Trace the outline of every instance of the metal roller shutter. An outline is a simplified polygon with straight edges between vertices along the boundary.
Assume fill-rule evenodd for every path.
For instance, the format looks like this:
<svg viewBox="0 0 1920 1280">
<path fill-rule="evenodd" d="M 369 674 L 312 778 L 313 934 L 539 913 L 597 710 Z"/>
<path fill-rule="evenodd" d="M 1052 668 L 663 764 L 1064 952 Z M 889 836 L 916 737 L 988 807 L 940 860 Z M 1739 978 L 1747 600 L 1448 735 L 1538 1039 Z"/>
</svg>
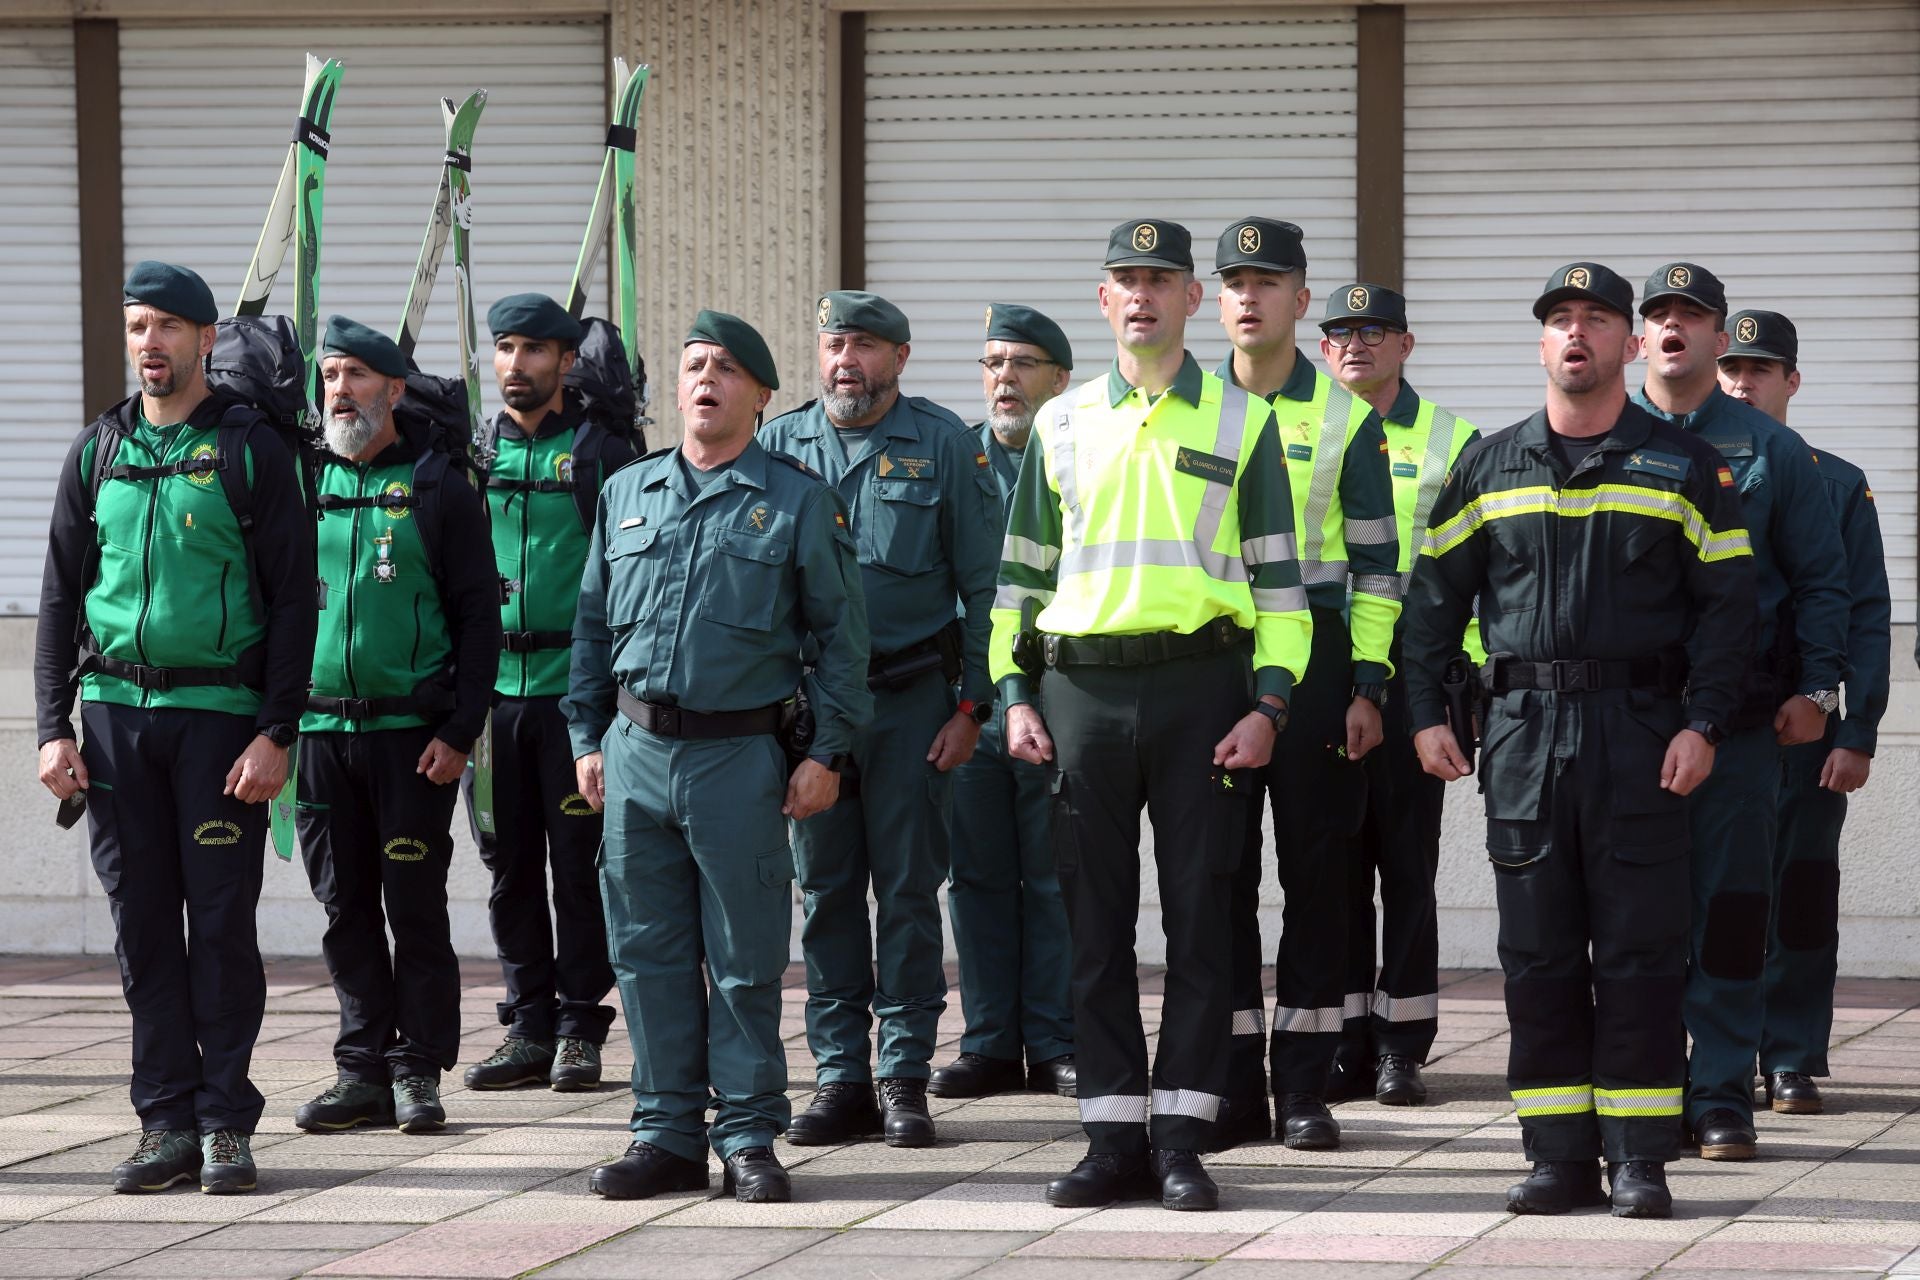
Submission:
<svg viewBox="0 0 1920 1280">
<path fill-rule="evenodd" d="M 1324 290 L 1352 277 L 1355 249 L 1355 21 L 1351 7 L 1270 11 L 1072 11 L 1057 17 L 870 17 L 866 40 L 865 191 L 867 287 L 892 299 L 910 316 L 915 340 L 906 389 L 941 401 L 972 422 L 982 414 L 978 369 L 985 305 L 996 300 L 1037 306 L 1061 323 L 1075 347 L 1079 379 L 1111 359 L 1112 340 L 1095 301 L 1101 255 L 1111 226 L 1138 216 L 1166 216 L 1187 225 L 1209 297 L 1189 326 L 1189 347 L 1210 369 L 1227 349 L 1209 279 L 1214 239 L 1229 221 L 1253 213 L 1286 218 L 1304 227 L 1312 280 Z"/>
<path fill-rule="evenodd" d="M 1920 9 L 1911 3 L 1742 3 L 1608 4 L 1550 13 L 1506 7 L 1409 9 L 1406 30 L 1407 274 L 1410 313 L 1421 342 L 1408 375 L 1423 391 L 1490 429 L 1507 425 L 1535 409 L 1543 396 L 1529 303 L 1553 267 L 1581 257 L 1604 261 L 1636 283 L 1662 262 L 1685 257 L 1708 266 L 1727 283 L 1731 304 L 1780 310 L 1795 319 L 1801 338 L 1803 388 L 1792 404 L 1793 426 L 1863 467 L 1874 481 L 1899 622 L 1915 618 L 1916 421 L 1912 358 L 1920 332 Z"/>
<path fill-rule="evenodd" d="M 205 274 L 224 310 L 233 306 L 278 174 L 298 103 L 304 51 L 342 58 L 346 70 L 334 116 L 325 195 L 319 313 L 342 313 L 391 333 L 398 324 L 434 193 L 445 139 L 437 99 L 487 88 L 490 96 L 473 145 L 474 289 L 482 353 L 482 394 L 487 413 L 500 407 L 487 356 L 486 310 L 498 297 L 530 289 L 565 298 L 603 153 L 606 102 L 603 24 L 576 23 L 302 27 L 123 26 L 121 38 L 126 257 L 178 260 Z M 449 243 L 417 354 L 423 369 L 449 376 L 458 374 L 452 253 Z M 292 313 L 291 253 L 269 309 Z M 604 284 L 589 309 L 605 314 Z"/>
<path fill-rule="evenodd" d="M 80 368 L 80 311 L 73 301 L 80 259 L 74 52 L 71 26 L 0 28 L 0 174 L 0 277 L 0 378 L 8 388 L 6 437 L 11 465 L 0 473 L 0 610 L 13 615 L 32 614 L 37 605 L 55 473 L 83 419 Z"/>
</svg>

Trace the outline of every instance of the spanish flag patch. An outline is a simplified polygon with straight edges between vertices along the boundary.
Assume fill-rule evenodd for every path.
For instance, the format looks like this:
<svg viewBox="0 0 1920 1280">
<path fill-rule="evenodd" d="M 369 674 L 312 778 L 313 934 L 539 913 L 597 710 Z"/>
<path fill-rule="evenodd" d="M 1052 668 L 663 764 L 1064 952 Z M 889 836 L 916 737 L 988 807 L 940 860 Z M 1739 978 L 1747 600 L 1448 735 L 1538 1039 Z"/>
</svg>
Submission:
<svg viewBox="0 0 1920 1280">
<path fill-rule="evenodd" d="M 989 466 L 989 462 L 988 455 L 984 452 L 980 452 L 976 454 L 976 463 L 978 467 L 985 468 Z"/>
<path fill-rule="evenodd" d="M 1735 485 L 1734 478 L 1730 468 L 1723 466 L 1717 469 L 1717 477 L 1722 487 L 1731 488 Z"/>
<path fill-rule="evenodd" d="M 1867 501 L 1871 502 L 1875 500 L 1873 492 L 1870 487 L 1864 488 L 1864 496 Z"/>
<path fill-rule="evenodd" d="M 1389 451 L 1389 447 L 1387 443 L 1383 438 L 1379 446 L 1379 452 L 1386 455 Z"/>
<path fill-rule="evenodd" d="M 843 529 L 847 527 L 847 520 L 844 514 L 836 512 L 834 518 L 837 526 Z"/>
</svg>

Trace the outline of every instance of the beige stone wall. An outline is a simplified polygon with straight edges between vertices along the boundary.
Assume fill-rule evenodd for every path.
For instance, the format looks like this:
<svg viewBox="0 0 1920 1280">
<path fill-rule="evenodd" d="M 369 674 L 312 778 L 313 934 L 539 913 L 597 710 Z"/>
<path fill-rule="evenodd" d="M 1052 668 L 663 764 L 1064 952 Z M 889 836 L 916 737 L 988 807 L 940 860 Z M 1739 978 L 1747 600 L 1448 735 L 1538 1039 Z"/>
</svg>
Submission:
<svg viewBox="0 0 1920 1280">
<path fill-rule="evenodd" d="M 688 322 L 701 306 L 734 312 L 758 326 L 772 347 L 783 382 L 770 407 L 777 412 L 813 395 L 811 312 L 818 292 L 837 286 L 837 175 L 831 145 L 836 107 L 831 65 L 838 47 L 837 23 L 822 0 L 628 0 L 613 11 L 613 51 L 652 68 L 638 138 L 641 237 L 639 269 L 644 351 L 653 385 L 654 444 L 677 438 L 671 374 Z"/>
</svg>

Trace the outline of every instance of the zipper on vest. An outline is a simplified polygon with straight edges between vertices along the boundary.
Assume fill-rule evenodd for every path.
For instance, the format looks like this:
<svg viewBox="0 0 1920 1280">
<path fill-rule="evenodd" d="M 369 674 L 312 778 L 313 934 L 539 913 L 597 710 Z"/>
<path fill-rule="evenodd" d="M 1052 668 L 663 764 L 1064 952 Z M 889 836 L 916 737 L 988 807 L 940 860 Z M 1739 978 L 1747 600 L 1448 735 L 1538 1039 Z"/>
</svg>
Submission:
<svg viewBox="0 0 1920 1280">
<path fill-rule="evenodd" d="M 229 614 L 227 598 L 227 590 L 231 566 L 231 561 L 222 561 L 219 590 L 221 619 L 215 650 L 216 654 L 223 652 L 229 621 Z"/>
</svg>

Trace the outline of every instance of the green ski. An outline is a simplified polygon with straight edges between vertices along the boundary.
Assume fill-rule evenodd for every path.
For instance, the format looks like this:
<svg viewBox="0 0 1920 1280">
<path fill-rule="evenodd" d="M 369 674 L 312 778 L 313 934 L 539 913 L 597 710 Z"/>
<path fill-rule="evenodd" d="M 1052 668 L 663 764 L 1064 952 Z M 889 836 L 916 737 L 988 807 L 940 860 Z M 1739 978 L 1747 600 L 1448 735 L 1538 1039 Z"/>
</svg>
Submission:
<svg viewBox="0 0 1920 1280">
<path fill-rule="evenodd" d="M 615 219 L 616 205 L 620 208 L 619 252 L 629 265 L 623 271 L 617 262 L 614 271 L 614 288 L 629 291 L 620 301 L 620 326 L 623 342 L 628 346 L 630 364 L 637 360 L 637 298 L 631 292 L 636 235 L 634 200 L 636 128 L 642 97 L 650 72 L 644 64 L 629 74 L 624 58 L 615 58 L 613 70 L 615 110 L 606 134 L 606 153 L 577 262 L 567 305 L 575 318 L 583 316 L 601 253 Z"/>
<path fill-rule="evenodd" d="M 463 188 L 471 165 L 471 142 L 488 93 L 482 89 L 469 96 L 457 109 L 449 98 L 441 100 L 446 137 L 444 158 L 438 188 L 398 331 L 397 342 L 405 354 L 411 355 L 418 343 L 447 241 L 454 236 L 457 209 L 452 175 L 459 171 Z"/>
<path fill-rule="evenodd" d="M 636 165 L 635 142 L 632 133 L 637 123 L 641 98 L 649 76 L 649 67 L 642 65 L 635 68 L 622 95 L 623 103 L 631 102 L 630 114 L 626 121 L 630 136 L 627 145 L 613 153 L 615 186 L 614 215 L 616 257 L 611 275 L 615 296 L 616 316 L 627 359 L 628 381 L 638 388 L 641 342 L 637 304 L 637 254 Z"/>
<path fill-rule="evenodd" d="M 337 59 L 323 67 L 311 114 L 303 113 L 297 155 L 295 194 L 295 296 L 294 319 L 297 336 L 305 357 L 309 396 L 317 403 L 316 358 L 320 240 L 326 166 L 329 152 L 328 128 L 343 71 Z"/>
<path fill-rule="evenodd" d="M 296 836 L 295 812 L 297 793 L 297 776 L 299 745 L 297 738 L 288 751 L 287 776 L 283 786 L 270 802 L 270 838 L 275 854 L 283 861 L 291 862 Z"/>
<path fill-rule="evenodd" d="M 339 60 L 323 61 L 308 53 L 301 107 L 294 132 L 235 311 L 235 315 L 263 315 L 288 250 L 295 240 L 296 187 L 302 154 L 316 151 L 323 166 L 329 142 L 326 125 L 343 70 Z"/>
<path fill-rule="evenodd" d="M 476 322 L 471 284 L 471 136 L 486 99 L 485 90 L 477 92 L 471 118 L 464 125 L 466 137 L 456 138 L 456 130 L 462 127 L 460 112 L 449 99 L 442 98 L 442 109 L 448 135 L 448 160 L 444 173 L 450 185 L 459 354 L 465 380 L 468 442 L 474 442 L 479 437 L 481 393 Z M 452 163 L 457 153 L 465 163 Z"/>
</svg>

